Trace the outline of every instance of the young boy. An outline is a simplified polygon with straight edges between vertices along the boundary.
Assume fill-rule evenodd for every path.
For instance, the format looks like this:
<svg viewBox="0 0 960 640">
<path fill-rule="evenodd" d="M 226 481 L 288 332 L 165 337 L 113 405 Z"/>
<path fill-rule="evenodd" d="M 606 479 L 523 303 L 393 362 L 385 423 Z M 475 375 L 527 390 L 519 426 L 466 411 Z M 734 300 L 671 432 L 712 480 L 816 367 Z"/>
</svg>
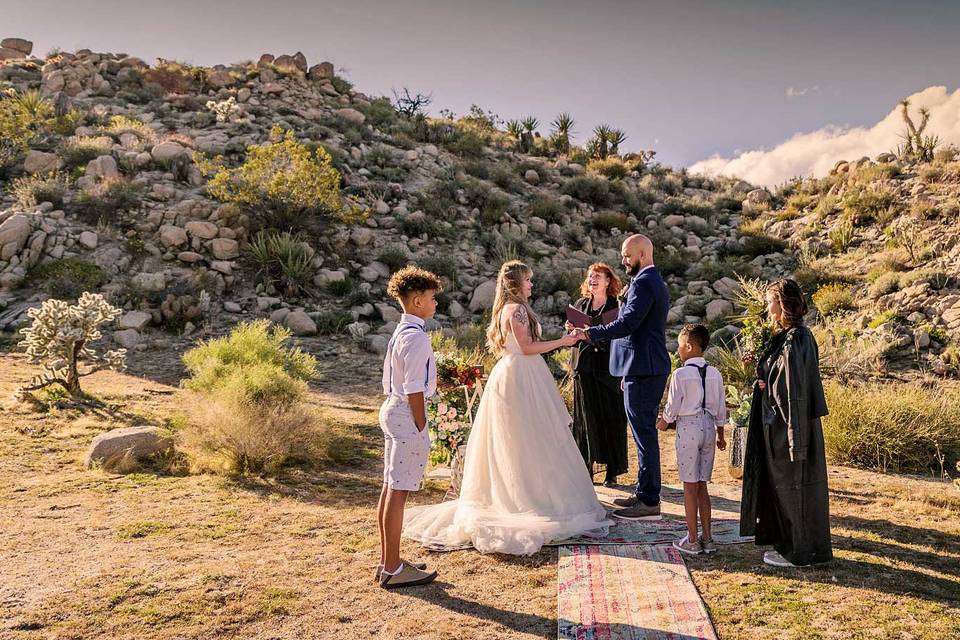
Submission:
<svg viewBox="0 0 960 640">
<path fill-rule="evenodd" d="M 681 330 L 678 339 L 678 354 L 683 364 L 673 374 L 670 382 L 667 402 L 657 428 L 665 431 L 675 421 L 677 432 L 676 442 L 678 473 L 684 487 L 684 503 L 688 535 L 672 544 L 676 549 L 687 554 L 711 553 L 716 551 L 711 532 L 711 505 L 706 482 L 711 478 L 716 447 L 723 451 L 726 445 L 723 431 L 727 418 L 723 378 L 719 371 L 705 362 L 703 355 L 709 345 L 710 333 L 703 324 L 687 325 Z M 697 518 L 698 510 L 704 536 L 698 540 Z"/>
<path fill-rule="evenodd" d="M 424 564 L 408 562 L 400 558 L 400 542 L 405 504 L 408 493 L 419 489 L 426 469 L 430 444 L 427 427 L 426 400 L 436 391 L 436 364 L 430 338 L 425 330 L 425 321 L 433 317 L 437 307 L 436 294 L 443 289 L 436 274 L 408 265 L 390 278 L 387 292 L 401 304 L 403 314 L 387 346 L 382 382 L 385 399 L 378 416 L 384 435 L 384 482 L 377 511 L 382 554 L 375 578 L 383 588 L 390 589 L 425 584 L 436 579 L 436 571 L 428 572 Z"/>
</svg>

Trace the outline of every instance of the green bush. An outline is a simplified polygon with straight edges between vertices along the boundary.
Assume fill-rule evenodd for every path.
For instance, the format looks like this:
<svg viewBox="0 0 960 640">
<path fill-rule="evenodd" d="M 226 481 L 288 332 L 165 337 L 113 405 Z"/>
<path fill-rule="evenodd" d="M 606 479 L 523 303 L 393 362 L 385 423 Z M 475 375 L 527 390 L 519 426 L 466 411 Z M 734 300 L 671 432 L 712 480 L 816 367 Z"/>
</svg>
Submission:
<svg viewBox="0 0 960 640">
<path fill-rule="evenodd" d="M 257 274 L 263 284 L 269 287 L 275 287 L 286 296 L 294 296 L 303 291 L 309 291 L 314 271 L 313 266 L 313 256 L 303 237 L 286 232 L 266 231 L 257 233 L 250 242 L 247 253 L 257 270 Z"/>
<path fill-rule="evenodd" d="M 772 253 L 778 253 L 783 251 L 787 247 L 785 242 L 766 233 L 760 219 L 749 221 L 742 221 L 739 227 L 739 233 L 745 239 L 743 251 L 744 255 L 755 257 Z"/>
<path fill-rule="evenodd" d="M 609 158 L 591 160 L 587 165 L 586 170 L 602 175 L 611 180 L 617 179 L 621 179 L 627 176 L 629 172 L 623 161 L 616 157 L 607 157 Z"/>
<path fill-rule="evenodd" d="M 67 169 L 86 166 L 86 164 L 100 156 L 111 155 L 113 146 L 113 141 L 110 137 L 102 136 L 93 137 L 89 136 L 75 136 L 66 139 L 62 144 L 60 154 Z"/>
<path fill-rule="evenodd" d="M 454 257 L 440 256 L 427 256 L 416 261 L 418 266 L 439 276 L 446 277 L 456 289 L 458 281 L 458 262 Z"/>
<path fill-rule="evenodd" d="M 39 174 L 13 179 L 11 190 L 17 201 L 23 208 L 29 208 L 44 202 L 50 202 L 56 207 L 62 206 L 69 182 L 67 176 L 61 172 L 57 171 L 47 174 Z"/>
<path fill-rule="evenodd" d="M 392 273 L 407 265 L 410 260 L 405 250 L 399 246 L 391 246 L 383 249 L 378 255 L 377 260 L 388 267 Z"/>
<path fill-rule="evenodd" d="M 89 188 L 80 191 L 72 204 L 71 208 L 78 218 L 90 224 L 115 224 L 122 213 L 134 209 L 140 205 L 140 198 L 141 188 L 125 178 L 120 177 L 105 179 Z"/>
<path fill-rule="evenodd" d="M 871 298 L 877 298 L 897 291 L 901 288 L 900 279 L 900 274 L 895 272 L 886 272 L 877 277 L 870 286 L 868 291 Z"/>
<path fill-rule="evenodd" d="M 878 164 L 872 164 L 861 166 L 857 173 L 857 179 L 862 182 L 870 182 L 890 179 L 900 175 L 900 168 L 896 165 L 892 163 L 882 163 Z"/>
<path fill-rule="evenodd" d="M 597 214 L 591 221 L 594 228 L 600 231 L 609 232 L 615 228 L 623 232 L 631 231 L 634 227 L 634 221 L 623 213 L 606 212 Z"/>
<path fill-rule="evenodd" d="M 838 312 L 848 310 L 853 307 L 853 296 L 852 291 L 849 287 L 839 284 L 831 284 L 820 287 L 812 296 L 813 302 L 823 316 L 828 316 Z"/>
<path fill-rule="evenodd" d="M 343 214 L 339 187 L 341 179 L 339 172 L 331 166 L 332 158 L 321 146 L 312 151 L 296 140 L 292 131 L 283 132 L 278 126 L 271 131 L 271 141 L 262 145 L 248 147 L 246 160 L 237 168 L 227 168 L 219 158 L 212 161 L 196 158 L 204 175 L 212 175 L 207 184 L 207 192 L 213 197 L 224 202 L 232 202 L 246 207 L 256 214 L 264 216 L 267 225 L 289 230 L 303 225 L 305 219 Z"/>
<path fill-rule="evenodd" d="M 855 236 L 855 231 L 853 223 L 848 219 L 842 219 L 835 224 L 829 231 L 829 236 L 831 243 L 831 249 L 833 253 L 843 253 L 849 248 L 853 241 Z"/>
<path fill-rule="evenodd" d="M 896 204 L 896 196 L 890 191 L 879 189 L 878 190 L 859 188 L 848 193 L 843 200 L 843 206 L 844 214 L 853 224 L 858 225 L 889 215 L 888 210 Z"/>
<path fill-rule="evenodd" d="M 519 178 L 516 169 L 508 163 L 501 162 L 495 165 L 490 169 L 488 179 L 505 191 L 512 192 L 518 192 L 522 190 L 523 184 Z"/>
<path fill-rule="evenodd" d="M 539 269 L 535 275 L 533 297 L 538 298 L 553 294 L 559 291 L 564 291 L 574 300 L 580 298 L 580 287 L 584 279 L 584 274 L 579 270 L 567 270 Z"/>
<path fill-rule="evenodd" d="M 540 197 L 533 201 L 528 207 L 528 212 L 531 217 L 535 216 L 544 220 L 549 224 L 560 224 L 562 220 L 563 206 L 555 199 L 548 197 Z"/>
<path fill-rule="evenodd" d="M 733 256 L 727 256 L 718 261 L 712 260 L 703 260 L 698 263 L 694 269 L 696 279 L 705 280 L 712 283 L 725 277 L 735 279 L 739 276 L 748 278 L 754 276 L 754 267 L 748 262 L 739 257 Z"/>
<path fill-rule="evenodd" d="M 955 389 L 941 387 L 933 389 L 902 383 L 890 384 L 848 385 L 828 380 L 824 385 L 830 414 L 822 419 L 827 453 L 834 463 L 862 467 L 884 472 L 943 472 L 943 467 L 952 469 L 960 457 L 960 393 Z"/>
<path fill-rule="evenodd" d="M 29 281 L 35 285 L 40 287 L 53 298 L 72 301 L 78 299 L 81 294 L 87 291 L 97 292 L 107 279 L 101 268 L 91 262 L 78 258 L 71 257 L 45 263 L 32 268 L 29 274 Z"/>
<path fill-rule="evenodd" d="M 343 310 L 322 311 L 317 317 L 316 323 L 319 335 L 334 335 L 342 333 L 345 328 L 350 324 L 354 322 L 353 316 L 348 312 Z"/>
<path fill-rule="evenodd" d="M 321 434 L 315 417 L 302 401 L 307 391 L 307 381 L 316 375 L 316 361 L 311 355 L 284 345 L 291 332 L 282 328 L 269 329 L 269 321 L 261 320 L 236 326 L 228 336 L 207 341 L 183 355 L 183 361 L 191 375 L 183 384 L 198 395 L 189 397 L 187 407 L 190 419 L 178 435 L 180 448 L 186 451 L 194 469 L 226 473 L 274 473 L 292 461 L 313 461 L 321 455 Z"/>
<path fill-rule="evenodd" d="M 563 185 L 561 192 L 583 202 L 590 204 L 596 207 L 607 207 L 613 204 L 614 199 L 611 193 L 609 180 L 596 176 L 584 175 L 569 179 Z"/>
<path fill-rule="evenodd" d="M 686 258 L 678 251 L 674 252 L 670 252 L 663 250 L 655 251 L 655 263 L 658 271 L 664 278 L 673 275 L 684 275 L 687 271 L 690 265 L 690 260 Z"/>
</svg>

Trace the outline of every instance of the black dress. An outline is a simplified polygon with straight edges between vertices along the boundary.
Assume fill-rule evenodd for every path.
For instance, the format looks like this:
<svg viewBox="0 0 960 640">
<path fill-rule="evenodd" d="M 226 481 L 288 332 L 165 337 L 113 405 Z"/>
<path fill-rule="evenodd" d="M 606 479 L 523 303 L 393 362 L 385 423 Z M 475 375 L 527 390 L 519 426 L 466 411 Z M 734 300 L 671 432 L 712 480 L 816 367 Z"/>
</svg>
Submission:
<svg viewBox="0 0 960 640">
<path fill-rule="evenodd" d="M 616 476 L 627 472 L 627 421 L 624 409 L 620 378 L 609 374 L 609 342 L 589 343 L 583 340 L 574 347 L 571 363 L 574 383 L 572 432 L 588 470 L 593 474 L 593 463 L 606 465 L 606 480 L 614 481 Z M 591 317 L 591 326 L 602 325 L 601 316 L 605 313 L 619 308 L 616 298 L 609 298 L 600 310 L 592 310 L 592 298 L 581 298 L 573 306 Z"/>
<path fill-rule="evenodd" d="M 773 545 L 776 551 L 794 565 L 807 565 L 829 561 L 832 557 L 826 463 L 821 417 L 828 414 L 819 369 L 818 347 L 812 333 L 805 327 L 800 326 L 775 334 L 768 349 L 758 362 L 758 379 L 765 380 L 768 387 L 763 391 L 755 383 L 745 457 L 741 509 L 741 535 L 755 535 L 757 545 Z"/>
</svg>

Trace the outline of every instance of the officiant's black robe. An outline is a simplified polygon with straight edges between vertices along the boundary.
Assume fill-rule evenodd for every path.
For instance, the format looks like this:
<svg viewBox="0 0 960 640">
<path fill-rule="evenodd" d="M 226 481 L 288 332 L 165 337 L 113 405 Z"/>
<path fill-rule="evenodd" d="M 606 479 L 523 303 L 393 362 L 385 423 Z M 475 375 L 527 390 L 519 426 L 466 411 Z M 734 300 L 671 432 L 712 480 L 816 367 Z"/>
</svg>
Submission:
<svg viewBox="0 0 960 640">
<path fill-rule="evenodd" d="M 828 414 L 819 368 L 819 350 L 812 333 L 803 325 L 777 333 L 758 363 L 758 379 L 767 381 L 766 391 L 754 386 L 744 468 L 741 514 L 741 535 L 755 535 L 757 545 L 772 545 L 785 558 L 797 566 L 829 561 L 832 557 L 829 523 L 827 476 L 821 417 Z"/>
<path fill-rule="evenodd" d="M 575 440 L 588 469 L 593 474 L 593 463 L 606 465 L 607 476 L 611 479 L 627 471 L 627 422 L 620 385 L 622 379 L 611 375 L 609 369 L 609 341 L 586 342 L 582 341 L 573 347 L 571 362 L 574 382 L 572 431 Z M 591 317 L 591 326 L 601 325 L 603 314 L 619 308 L 618 300 L 611 296 L 600 310 L 591 310 L 592 298 L 580 298 L 573 306 Z"/>
</svg>

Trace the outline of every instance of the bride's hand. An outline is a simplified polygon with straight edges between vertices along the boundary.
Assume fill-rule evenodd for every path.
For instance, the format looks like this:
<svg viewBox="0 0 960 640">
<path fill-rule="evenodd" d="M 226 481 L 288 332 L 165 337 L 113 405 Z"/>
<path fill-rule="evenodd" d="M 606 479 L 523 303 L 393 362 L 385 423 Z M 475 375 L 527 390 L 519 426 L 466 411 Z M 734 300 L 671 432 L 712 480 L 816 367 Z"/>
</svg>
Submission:
<svg viewBox="0 0 960 640">
<path fill-rule="evenodd" d="M 575 345 L 579 339 L 577 333 L 573 332 L 567 334 L 560 338 L 561 345 L 565 347 L 569 347 Z"/>
</svg>

